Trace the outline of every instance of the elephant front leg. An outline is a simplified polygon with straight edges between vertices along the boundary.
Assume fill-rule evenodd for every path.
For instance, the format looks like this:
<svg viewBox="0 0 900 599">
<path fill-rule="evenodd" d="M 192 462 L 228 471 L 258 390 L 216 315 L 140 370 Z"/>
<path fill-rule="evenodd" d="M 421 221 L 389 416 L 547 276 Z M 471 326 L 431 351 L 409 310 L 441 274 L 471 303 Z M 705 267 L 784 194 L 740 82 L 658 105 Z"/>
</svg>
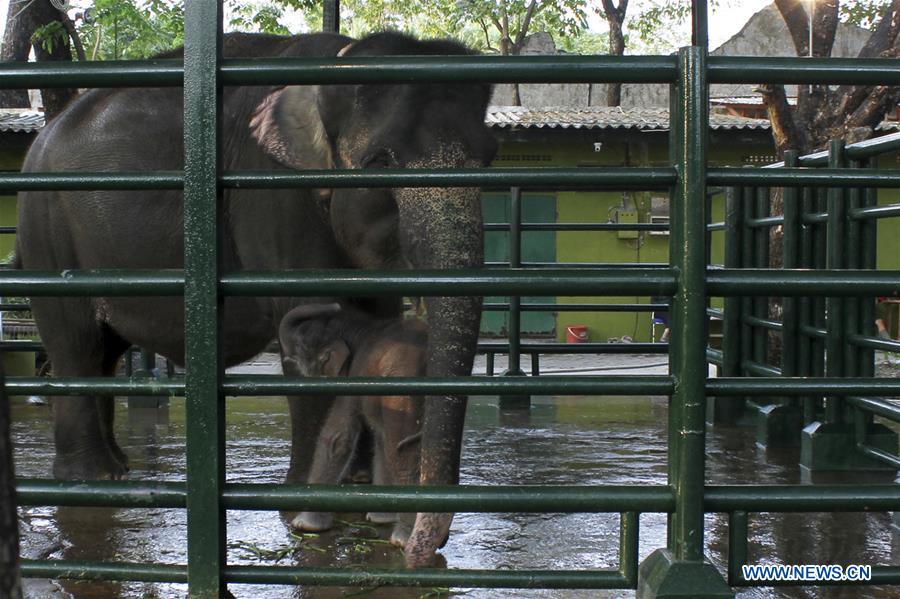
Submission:
<svg viewBox="0 0 900 599">
<path fill-rule="evenodd" d="M 362 425 L 358 411 L 358 399 L 350 397 L 337 397 L 318 436 L 312 464 L 309 470 L 308 483 L 313 484 L 336 484 L 341 481 L 349 467 L 362 429 Z M 307 531 L 321 531 L 331 528 L 333 520 L 331 512 L 321 512 L 303 511 L 291 521 L 291 526 L 296 529 Z"/>
<path fill-rule="evenodd" d="M 90 480 L 105 479 L 118 480 L 126 477 L 129 469 L 125 455 L 111 436 L 111 423 L 109 413 L 112 409 L 112 398 L 78 397 L 53 397 L 54 429 L 56 452 L 53 467 L 54 478 L 70 480 Z"/>
<path fill-rule="evenodd" d="M 291 447 L 290 464 L 286 479 L 286 483 L 293 483 L 304 484 L 308 482 L 318 440 L 334 401 L 334 396 L 293 396 L 288 398 L 288 402 L 291 424 Z"/>
</svg>

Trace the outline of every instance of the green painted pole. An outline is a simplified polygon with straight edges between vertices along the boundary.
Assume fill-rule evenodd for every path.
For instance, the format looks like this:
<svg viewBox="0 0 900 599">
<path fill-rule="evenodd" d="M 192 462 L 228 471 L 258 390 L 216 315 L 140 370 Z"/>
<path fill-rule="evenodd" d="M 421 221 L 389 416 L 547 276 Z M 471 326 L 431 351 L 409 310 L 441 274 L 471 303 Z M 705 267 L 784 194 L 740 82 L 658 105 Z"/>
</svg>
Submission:
<svg viewBox="0 0 900 599">
<path fill-rule="evenodd" d="M 676 489 L 676 510 L 673 523 L 675 560 L 703 561 L 703 493 L 705 474 L 705 405 L 707 317 L 705 228 L 707 220 L 705 199 L 708 131 L 708 87 L 706 83 L 706 51 L 700 47 L 681 48 L 679 55 L 680 77 L 678 112 L 672 117 L 681 121 L 680 155 L 676 167 L 680 174 L 672 207 L 670 259 L 678 274 L 678 282 L 672 304 L 672 338 L 670 342 L 670 362 L 673 375 L 677 382 L 669 409 L 679 414 L 675 445 L 669 448 L 670 455 L 677 454 L 678 460 L 674 478 L 669 481 Z"/>
<path fill-rule="evenodd" d="M 224 451 L 224 398 L 218 387 L 224 373 L 221 345 L 223 303 L 218 291 L 222 210 L 221 195 L 217 180 L 220 171 L 219 140 L 221 87 L 218 78 L 218 63 L 221 57 L 222 3 L 217 1 L 185 3 L 185 73 L 184 96 L 185 152 L 184 224 L 185 228 L 185 312 L 187 456 L 187 475 L 188 595 L 193 599 L 212 599 L 226 596 L 223 570 L 226 557 L 225 511 L 221 499 L 225 468 Z"/>
<path fill-rule="evenodd" d="M 681 88 L 684 84 L 680 77 L 678 82 L 670 86 L 669 95 L 670 132 L 668 142 L 669 163 L 677 170 L 681 160 L 684 129 L 684 121 L 679 117 L 681 109 L 679 101 L 682 94 Z M 668 411 L 668 480 L 670 484 L 678 477 L 680 454 L 672 449 L 679 445 L 678 431 L 680 431 L 682 414 L 679 410 L 674 409 L 674 398 L 670 396 Z M 680 240 L 676 240 L 677 233 L 673 226 L 673 219 L 677 218 L 674 213 L 674 202 L 678 192 L 676 186 L 681 173 L 669 189 L 670 217 L 669 260 L 671 266 L 675 264 L 676 256 L 681 255 Z M 675 549 L 675 514 L 670 512 L 667 516 L 667 548 L 674 553 Z M 669 365 L 670 375 L 673 371 L 673 345 L 669 343 Z M 675 331 L 670 320 L 670 335 Z M 672 314 L 670 310 L 670 319 Z"/>
<path fill-rule="evenodd" d="M 783 269 L 790 269 L 800 268 L 800 238 L 802 225 L 800 216 L 801 210 L 801 190 L 797 188 L 786 188 L 783 192 L 783 213 L 784 217 L 783 232 Z M 781 368 L 783 376 L 796 376 L 798 367 L 799 325 L 799 299 L 795 297 L 784 297 L 782 305 L 782 345 Z M 798 153 L 792 150 L 785 152 L 784 162 L 786 167 L 792 167 L 798 165 Z"/>
<path fill-rule="evenodd" d="M 804 326 L 813 326 L 813 306 L 812 299 L 808 296 L 799 298 L 799 326 L 797 355 L 798 365 L 797 375 L 802 376 L 808 375 L 812 372 L 811 368 L 813 352 L 812 339 L 802 331 Z M 803 188 L 801 192 L 800 205 L 800 254 L 799 263 L 802 268 L 811 268 L 813 249 L 813 236 L 812 227 L 803 223 L 803 216 L 813 211 L 813 188 Z M 801 401 L 804 425 L 815 421 L 815 412 L 816 402 L 814 397 L 802 397 Z"/>
<path fill-rule="evenodd" d="M 827 208 L 828 218 L 826 228 L 826 268 L 831 269 L 845 268 L 846 251 L 845 206 L 844 190 L 831 188 L 827 192 Z M 825 302 L 827 339 L 825 343 L 826 363 L 825 375 L 832 377 L 844 376 L 844 331 L 845 299 L 829 296 Z M 844 153 L 844 141 L 834 139 L 829 146 L 829 168 L 840 168 L 845 166 Z M 826 400 L 826 422 L 838 422 L 843 419 L 842 400 L 829 396 Z"/>
<path fill-rule="evenodd" d="M 724 311 L 722 327 L 723 332 L 722 345 L 723 356 L 721 376 L 736 377 L 741 375 L 741 339 L 743 327 L 741 323 L 742 311 L 742 298 L 728 295 L 724 300 Z M 726 191 L 725 238 L 725 268 L 741 268 L 741 257 L 744 205 L 742 201 L 743 188 L 730 187 Z M 740 404 L 728 410 L 729 414 L 736 415 L 742 411 L 745 400 L 735 399 L 730 401 Z"/>
<path fill-rule="evenodd" d="M 508 343 L 509 347 L 508 362 L 508 368 L 503 376 L 524 376 L 521 366 L 521 296 L 515 295 L 509 297 L 508 328 Z M 522 192 L 520 187 L 511 187 L 510 195 L 509 265 L 513 270 L 521 267 Z M 500 407 L 506 409 L 525 409 L 530 407 L 530 396 L 504 396 L 500 398 L 499 403 Z"/>
</svg>

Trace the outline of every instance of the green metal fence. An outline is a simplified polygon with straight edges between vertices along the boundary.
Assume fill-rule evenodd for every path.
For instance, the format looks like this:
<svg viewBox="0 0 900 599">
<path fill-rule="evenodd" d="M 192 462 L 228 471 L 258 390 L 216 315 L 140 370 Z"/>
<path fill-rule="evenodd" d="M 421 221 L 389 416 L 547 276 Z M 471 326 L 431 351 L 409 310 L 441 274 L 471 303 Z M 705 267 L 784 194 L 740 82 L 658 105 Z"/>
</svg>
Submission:
<svg viewBox="0 0 900 599">
<path fill-rule="evenodd" d="M 638 588 L 639 596 L 730 596 L 725 580 L 704 558 L 704 513 L 721 511 L 730 517 L 728 584 L 743 585 L 738 566 L 747 559 L 747 514 L 758 512 L 900 510 L 900 486 L 705 486 L 705 411 L 707 398 L 776 397 L 803 399 L 813 416 L 819 397 L 829 397 L 826 417 L 836 422 L 850 409 L 894 417 L 897 411 L 869 397 L 900 394 L 900 381 L 872 378 L 862 361 L 856 369 L 821 364 L 821 306 L 809 297 L 824 297 L 830 320 L 824 333 L 826 350 L 834 352 L 850 342 L 870 350 L 879 346 L 864 325 L 871 296 L 900 294 L 900 272 L 873 270 L 867 257 L 843 265 L 830 260 L 807 271 L 800 260 L 784 270 L 769 270 L 746 240 L 733 256 L 757 256 L 755 263 L 729 261 L 725 268 L 707 267 L 708 186 L 740 187 L 749 191 L 732 194 L 734 210 L 756 210 L 744 229 L 767 222 L 751 190 L 783 186 L 792 190 L 846 190 L 850 211 L 842 210 L 838 191 L 829 191 L 824 206 L 812 191 L 786 194 L 786 219 L 821 221 L 855 230 L 875 213 L 862 189 L 900 186 L 900 170 L 846 169 L 837 155 L 858 161 L 857 149 L 833 149 L 828 167 L 810 169 L 791 161 L 777 169 L 707 168 L 708 84 L 717 83 L 900 84 L 900 65 L 887 60 L 753 59 L 707 56 L 705 4 L 694 5 L 694 44 L 672 57 L 493 57 L 260 60 L 221 59 L 221 8 L 218 2 L 186 2 L 184 62 L 163 60 L 129 63 L 0 65 L 2 87 L 152 85 L 185 87 L 185 172 L 139 173 L 3 174 L 0 190 L 67 189 L 185 189 L 185 271 L 0 272 L 0 296 L 181 295 L 186 299 L 187 370 L 185 380 L 79 379 L 9 379 L 11 394 L 97 394 L 186 395 L 187 411 L 187 483 L 21 481 L 17 486 L 22 505 L 91 505 L 184 508 L 188 518 L 188 561 L 182 565 L 25 561 L 25 576 L 187 582 L 191 597 L 220 597 L 227 583 L 594 588 Z M 344 394 L 669 395 L 668 484 L 583 487 L 503 487 L 355 488 L 352 497 L 338 486 L 225 484 L 223 442 L 226 396 L 324 393 Z M 496 82 L 627 82 L 671 85 L 671 165 L 657 168 L 487 169 L 381 171 L 221 172 L 217 146 L 219 92 L 222 85 L 434 82 L 462 80 Z M 670 190 L 671 204 L 671 263 L 663 268 L 505 268 L 464 271 L 221 272 L 217 258 L 218 199 L 224 188 L 472 186 Z M 562 288 L 569 294 L 672 296 L 669 376 L 506 377 L 458 379 L 300 379 L 254 376 L 225 376 L 220 351 L 221 307 L 224 296 L 485 295 L 558 295 Z M 230 566 L 225 557 L 225 509 L 276 509 L 458 512 L 531 511 L 621 513 L 619 568 L 587 571 L 405 570 Z M 791 365 L 779 371 L 764 364 L 751 332 L 768 324 L 757 297 L 784 296 L 785 307 L 801 314 L 802 343 L 790 352 Z M 707 305 L 710 296 L 726 296 L 726 340 L 738 338 L 741 354 L 725 348 L 726 377 L 707 379 Z M 670 513 L 668 544 L 638 565 L 638 516 L 646 512 Z M 875 566 L 872 583 L 900 584 L 900 566 Z M 801 231 L 800 249 L 822 243 L 820 227 Z M 859 317 L 851 333 L 838 327 L 854 309 Z M 740 228 L 729 220 L 728 235 Z"/>
</svg>

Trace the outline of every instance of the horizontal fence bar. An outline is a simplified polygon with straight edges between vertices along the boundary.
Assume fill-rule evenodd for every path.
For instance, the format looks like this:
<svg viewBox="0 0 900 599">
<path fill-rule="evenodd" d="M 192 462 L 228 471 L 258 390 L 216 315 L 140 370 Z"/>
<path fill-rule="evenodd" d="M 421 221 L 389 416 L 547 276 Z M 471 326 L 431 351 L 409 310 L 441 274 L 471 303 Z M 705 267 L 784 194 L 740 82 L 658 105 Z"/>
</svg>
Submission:
<svg viewBox="0 0 900 599">
<path fill-rule="evenodd" d="M 557 296 L 563 293 L 567 296 L 585 296 L 672 295 L 675 285 L 673 271 L 669 268 L 619 269 L 599 268 L 589 272 L 563 269 L 455 270 L 364 271 L 356 270 L 300 271 L 245 271 L 223 275 L 220 286 L 224 294 L 234 296 L 309 296 L 332 295 L 342 296 L 401 295 L 428 296 L 498 295 Z"/>
<path fill-rule="evenodd" d="M 338 485 L 324 486 L 264 484 L 227 484 L 223 496 L 224 505 L 229 509 L 246 510 L 266 509 L 270 510 L 325 509 L 332 511 L 359 511 L 363 505 L 366 511 L 411 512 L 536 513 L 543 512 L 574 513 L 612 513 L 626 511 L 653 512 L 668 512 L 674 509 L 674 494 L 669 487 L 662 485 L 623 485 L 577 486 L 534 485 L 526 486 L 433 486 L 423 487 Z"/>
<path fill-rule="evenodd" d="M 537 169 L 506 168 L 435 169 L 371 169 L 240 171 L 226 172 L 219 178 L 223 187 L 243 189 L 327 188 L 454 187 L 518 186 L 527 189 L 533 187 L 552 187 L 558 190 L 585 189 L 601 189 L 605 191 L 634 190 L 649 191 L 665 189 L 673 184 L 676 176 L 673 169 L 666 167 L 604 167 L 566 168 L 558 167 Z M 888 169 L 828 169 L 788 168 L 778 169 L 721 167 L 709 169 L 707 178 L 711 185 L 789 187 L 900 188 L 900 172 Z M 183 172 L 147 172 L 143 173 L 3 173 L 0 177 L 0 191 L 129 189 L 138 190 L 180 189 L 183 185 Z"/>
<path fill-rule="evenodd" d="M 773 377 L 724 377 L 709 379 L 706 384 L 707 395 L 716 396 L 763 395 L 782 396 L 825 395 L 833 396 L 864 395 L 871 396 L 900 395 L 900 379 L 851 377 L 841 378 L 835 377 L 815 378 L 793 377 Z"/>
<path fill-rule="evenodd" d="M 529 343 L 521 343 L 520 352 L 530 354 L 633 354 L 666 353 L 668 349 L 668 343 Z M 508 353 L 509 347 L 508 342 L 486 342 L 478 344 L 478 351 L 503 354 Z"/>
<path fill-rule="evenodd" d="M 784 224 L 784 216 L 770 216 L 768 217 L 746 219 L 744 224 L 748 227 L 753 228 L 768 228 Z"/>
<path fill-rule="evenodd" d="M 168 190 L 183 189 L 184 174 L 179 171 L 149 171 L 145 172 L 68 173 L 64 172 L 49 173 L 15 172 L 0 172 L 0 192 L 64 190 Z"/>
<path fill-rule="evenodd" d="M 707 179 L 710 185 L 735 186 L 799 187 L 864 188 L 900 188 L 900 171 L 888 169 L 871 169 L 807 168 L 787 167 L 778 169 L 731 167 L 709 168 Z"/>
<path fill-rule="evenodd" d="M 881 85 L 900 85 L 900 69 L 894 60 L 885 58 L 869 59 L 846 58 L 746 57 L 730 56 L 709 56 L 708 61 L 708 79 L 710 84 L 732 83 L 755 84 L 762 82 L 771 83 Z"/>
<path fill-rule="evenodd" d="M 853 296 L 893 296 L 900 295 L 900 270 L 845 270 L 833 269 L 829 270 L 781 269 L 716 269 L 708 269 L 707 284 L 709 294 L 713 296 L 728 295 L 818 296 L 827 295 L 844 297 Z"/>
<path fill-rule="evenodd" d="M 419 487 L 409 486 L 317 485 L 228 483 L 223 490 L 223 504 L 230 510 L 290 510 L 299 509 L 345 511 L 511 513 L 552 512 L 564 513 L 671 512 L 674 508 L 674 492 L 666 485 L 612 485 L 578 486 L 539 485 L 521 486 L 472 485 Z M 704 487 L 704 508 L 706 512 L 801 512 L 900 511 L 900 485 L 882 484 L 861 486 L 849 485 L 714 485 Z M 16 486 L 21 504 L 31 506 L 60 504 L 89 506 L 181 508 L 186 500 L 185 482 L 20 480 Z"/>
<path fill-rule="evenodd" d="M 30 312 L 31 310 L 30 304 L 24 303 L 20 304 L 14 303 L 0 303 L 0 311 L 15 311 Z"/>
<path fill-rule="evenodd" d="M 856 334 L 848 335 L 847 342 L 856 346 L 874 349 L 889 352 L 895 352 L 900 353 L 900 341 L 888 340 L 877 337 L 872 337 Z"/>
<path fill-rule="evenodd" d="M 185 508 L 187 494 L 184 482 L 118 481 L 66 481 L 46 479 L 16 480 L 17 501 L 20 506 L 72 506 L 95 507 L 141 508 Z"/>
<path fill-rule="evenodd" d="M 0 341 L 0 351 L 5 352 L 16 352 L 39 351 L 44 349 L 42 342 L 35 340 L 9 340 L 7 341 Z"/>
<path fill-rule="evenodd" d="M 14 270 L 0 271 L 0 296 L 179 296 L 183 294 L 184 279 L 183 270 L 130 270 L 112 269 L 96 270 L 87 269 L 83 270 L 50 271 Z"/>
<path fill-rule="evenodd" d="M 360 378 L 354 377 L 305 379 L 301 378 L 266 375 L 244 375 L 240 376 L 226 376 L 221 389 L 230 396 L 281 395 L 295 394 L 308 395 L 330 394 L 349 395 L 470 395 L 474 396 L 513 395 L 667 395 L 671 393 L 674 387 L 673 378 L 664 375 L 644 376 L 609 375 L 605 376 L 542 376 L 536 377 L 517 376 L 458 378 Z"/>
<path fill-rule="evenodd" d="M 570 589 L 633 589 L 633 584 L 620 572 L 612 570 L 580 570 L 562 571 L 540 570 L 515 570 L 431 569 L 399 570 L 368 568 L 315 568 L 296 566 L 226 566 L 223 571 L 226 582 L 234 584 L 256 584 L 342 586 L 369 588 L 382 586 Z M 187 570 L 185 565 L 90 562 L 67 560 L 42 561 L 23 559 L 20 567 L 24 578 L 46 578 L 100 581 L 121 581 L 187 583 Z M 815 584 L 897 584 L 900 580 L 900 566 L 873 566 L 871 581 L 845 582 L 818 582 Z M 748 582 L 737 579 L 734 583 L 740 586 L 773 586 L 771 582 Z M 778 582 L 774 586 L 809 586 L 810 582 Z"/>
<path fill-rule="evenodd" d="M 827 331 L 823 328 L 816 327 L 808 325 L 801 325 L 799 329 L 801 334 L 811 338 L 818 339 L 823 339 L 827 338 Z"/>
<path fill-rule="evenodd" d="M 88 395 L 117 396 L 117 395 L 166 396 L 171 397 L 184 395 L 184 379 L 172 379 L 149 377 L 132 378 L 116 377 L 86 377 L 82 378 L 66 377 L 7 377 L 5 385 L 10 395 L 36 395 L 59 396 Z"/>
<path fill-rule="evenodd" d="M 842 485 L 738 485 L 706 486 L 704 496 L 704 509 L 708 512 L 730 512 L 735 511 L 760 512 L 841 512 L 896 511 L 900 510 L 900 485 L 887 484 L 865 485 L 852 484 Z"/>
<path fill-rule="evenodd" d="M 470 82 L 499 83 L 672 83 L 678 71 L 675 56 L 571 56 L 439 56 L 223 59 L 219 68 L 220 81 L 225 85 L 247 85 Z M 888 59 L 755 57 L 710 56 L 708 62 L 710 83 L 816 83 L 870 85 L 900 85 L 900 69 Z M 183 62 L 174 58 L 138 61 L 81 62 L 72 64 L 32 63 L 4 63 L 0 71 L 0 87 L 8 89 L 46 87 L 91 87 L 180 86 L 183 80 Z"/>
<path fill-rule="evenodd" d="M 859 443 L 855 446 L 857 450 L 865 455 L 877 460 L 894 468 L 900 470 L 900 457 L 873 446 L 863 443 Z"/>
<path fill-rule="evenodd" d="M 443 83 L 466 82 L 501 83 L 669 83 L 675 80 L 677 69 L 676 58 L 668 56 L 568 56 L 422 56 L 311 58 L 276 59 L 264 58 L 223 60 L 219 71 L 222 83 L 226 85 L 337 84 L 386 83 Z"/>
<path fill-rule="evenodd" d="M 900 407 L 892 403 L 880 398 L 871 398 L 851 396 L 847 396 L 846 401 L 849 405 L 895 422 L 900 422 Z"/>
<path fill-rule="evenodd" d="M 163 87 L 182 86 L 184 69 L 181 60 L 171 59 L 151 59 L 138 61 L 90 61 L 68 62 L 43 61 L 39 62 L 0 62 L 0 89 L 64 87 L 77 88 L 110 87 Z"/>
<path fill-rule="evenodd" d="M 849 211 L 850 218 L 858 220 L 863 220 L 876 219 L 900 216 L 900 204 L 890 204 L 892 205 L 877 206 L 860 208 L 856 208 Z"/>
<path fill-rule="evenodd" d="M 669 225 L 657 223 L 523 223 L 519 226 L 521 231 L 669 231 Z M 484 231 L 509 231 L 511 226 L 507 223 L 485 223 Z"/>
<path fill-rule="evenodd" d="M 295 566 L 286 567 L 268 566 L 226 566 L 225 571 L 225 580 L 230 583 L 335 586 L 371 587 L 388 586 L 443 587 L 574 589 L 626 589 L 634 587 L 624 575 L 614 570 L 514 570 L 431 569 L 399 570 L 356 568 L 314 568 Z"/>
<path fill-rule="evenodd" d="M 42 561 L 27 559 L 21 559 L 21 575 L 26 578 L 44 578 L 63 579 L 152 582 L 187 583 L 187 566 L 181 565 L 129 563 L 125 562 L 105 563 L 65 560 Z"/>
<path fill-rule="evenodd" d="M 666 311 L 670 308 L 667 304 L 574 304 L 530 303 L 520 305 L 520 310 L 524 312 L 529 311 L 546 312 L 643 312 Z M 483 304 L 482 309 L 486 311 L 508 311 L 509 307 L 508 303 L 491 302 Z"/>
<path fill-rule="evenodd" d="M 741 322 L 750 326 L 756 326 L 774 331 L 780 331 L 784 328 L 781 322 L 770 319 L 747 315 L 746 315 L 741 318 Z"/>
<path fill-rule="evenodd" d="M 742 370 L 754 376 L 771 377 L 777 377 L 782 374 L 780 369 L 769 365 L 763 364 L 749 360 L 745 360 L 741 362 Z"/>
<path fill-rule="evenodd" d="M 459 394 L 470 395 L 669 395 L 675 384 L 670 377 L 662 375 L 641 377 L 637 376 L 573 376 L 441 378 L 359 377 L 317 378 L 286 377 L 278 375 L 227 375 L 221 387 L 226 394 L 233 396 L 298 394 L 385 395 Z M 135 378 L 101 378 L 9 377 L 6 382 L 7 390 L 13 395 L 130 395 L 181 396 L 184 392 L 184 381 L 179 379 Z"/>
<path fill-rule="evenodd" d="M 667 167 L 625 167 L 541 168 L 507 168 L 403 169 L 350 169 L 334 170 L 227 172 L 219 179 L 225 188 L 252 188 L 273 189 L 307 187 L 355 188 L 424 187 L 485 187 L 489 186 L 553 187 L 557 190 L 582 189 L 601 189 L 605 191 L 632 190 L 662 190 L 673 184 L 676 177 L 675 170 Z"/>
</svg>

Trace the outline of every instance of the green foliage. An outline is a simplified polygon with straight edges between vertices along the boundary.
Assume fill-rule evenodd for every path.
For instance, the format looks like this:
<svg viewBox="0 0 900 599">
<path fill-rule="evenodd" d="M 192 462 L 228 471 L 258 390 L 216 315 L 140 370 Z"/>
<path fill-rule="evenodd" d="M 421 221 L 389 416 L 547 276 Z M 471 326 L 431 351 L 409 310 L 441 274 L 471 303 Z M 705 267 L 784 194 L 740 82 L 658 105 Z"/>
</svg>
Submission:
<svg viewBox="0 0 900 599">
<path fill-rule="evenodd" d="M 58 21 L 54 21 L 36 29 L 32 35 L 31 40 L 31 44 L 38 44 L 48 53 L 52 53 L 57 44 L 68 44 L 68 34 L 62 22 Z"/>
<path fill-rule="evenodd" d="M 181 45 L 184 39 L 184 26 L 183 3 L 170 0 L 96 0 L 78 30 L 90 59 L 136 59 L 145 58 Z"/>
<path fill-rule="evenodd" d="M 891 3 L 886 0 L 851 0 L 849 1 L 841 2 L 839 8 L 839 13 L 841 21 L 853 25 L 866 28 L 872 28 L 881 18 Z"/>
<path fill-rule="evenodd" d="M 477 47 L 482 50 L 499 51 L 502 46 L 502 33 L 506 23 L 506 32 L 513 43 L 526 25 L 526 16 L 532 0 L 458 0 L 454 2 L 443 0 L 423 0 L 425 12 L 436 17 L 437 21 L 446 24 L 448 34 L 464 38 L 471 38 L 473 25 L 479 29 L 481 34 Z M 587 0 L 535 0 L 535 7 L 525 33 L 545 31 L 559 39 L 585 32 L 587 25 Z"/>
</svg>

